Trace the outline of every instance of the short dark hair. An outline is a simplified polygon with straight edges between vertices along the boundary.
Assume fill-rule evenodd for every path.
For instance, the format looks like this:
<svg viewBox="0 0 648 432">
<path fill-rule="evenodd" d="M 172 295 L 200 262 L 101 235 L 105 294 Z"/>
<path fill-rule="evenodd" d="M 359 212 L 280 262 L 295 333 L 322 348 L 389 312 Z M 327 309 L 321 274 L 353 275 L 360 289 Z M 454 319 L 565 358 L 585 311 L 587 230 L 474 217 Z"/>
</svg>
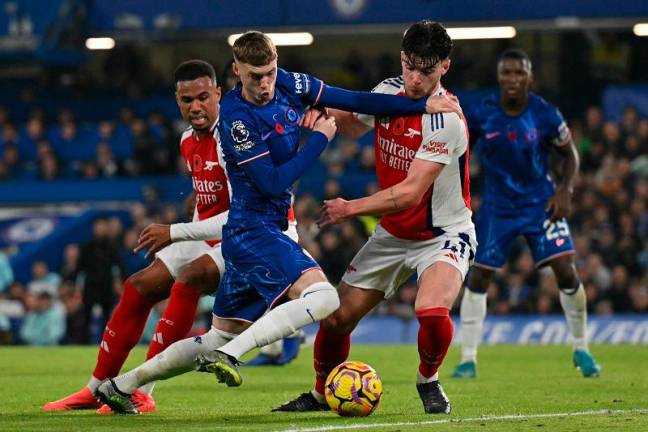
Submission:
<svg viewBox="0 0 648 432">
<path fill-rule="evenodd" d="M 248 31 L 234 41 L 233 48 L 233 53 L 235 60 L 254 66 L 264 66 L 277 59 L 277 53 L 275 45 L 267 35 L 258 31 Z"/>
<path fill-rule="evenodd" d="M 518 60 L 522 62 L 528 62 L 529 67 L 531 70 L 532 64 L 531 60 L 526 52 L 520 49 L 516 48 L 512 48 L 506 50 L 500 54 L 497 64 L 499 65 L 502 61 L 507 60 Z"/>
<path fill-rule="evenodd" d="M 440 61 L 449 58 L 453 45 L 452 41 L 446 30 L 440 23 L 427 20 L 422 20 L 409 27 L 405 32 L 402 41 L 402 49 L 407 58 L 416 63 L 422 63 L 428 66 L 434 66 Z"/>
<path fill-rule="evenodd" d="M 174 73 L 174 85 L 177 89 L 177 83 L 180 81 L 191 81 L 203 77 L 209 77 L 216 84 L 216 74 L 212 65 L 202 60 L 194 59 L 193 60 L 189 60 L 182 63 L 177 67 Z"/>
</svg>

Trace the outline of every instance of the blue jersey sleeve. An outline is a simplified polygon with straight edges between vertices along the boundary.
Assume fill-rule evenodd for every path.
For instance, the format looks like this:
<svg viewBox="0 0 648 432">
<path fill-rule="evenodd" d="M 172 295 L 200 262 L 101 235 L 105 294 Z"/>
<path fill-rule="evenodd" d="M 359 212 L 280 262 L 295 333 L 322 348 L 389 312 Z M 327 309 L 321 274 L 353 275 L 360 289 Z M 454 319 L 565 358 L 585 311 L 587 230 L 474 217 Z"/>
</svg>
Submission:
<svg viewBox="0 0 648 432">
<path fill-rule="evenodd" d="M 403 96 L 357 91 L 351 91 L 326 85 L 323 85 L 318 98 L 313 104 L 318 104 L 347 111 L 380 116 L 397 116 L 421 114 L 426 112 L 426 104 L 427 98 L 411 99 Z"/>
<path fill-rule="evenodd" d="M 405 97 L 385 94 L 360 91 L 351 91 L 327 85 L 317 78 L 307 74 L 287 71 L 279 68 L 277 78 L 277 84 L 295 96 L 299 98 L 302 104 L 311 106 L 320 105 L 355 112 L 373 115 L 409 115 L 426 113 L 425 105 L 427 98 L 411 99 Z"/>
<path fill-rule="evenodd" d="M 545 110 L 545 126 L 546 130 L 543 132 L 551 143 L 556 146 L 561 146 L 566 144 L 570 141 L 571 135 L 570 131 L 561 113 L 558 108 L 548 103 Z"/>
<path fill-rule="evenodd" d="M 280 86 L 291 95 L 299 100 L 302 105 L 306 106 L 315 104 L 318 99 L 323 87 L 323 82 L 315 77 L 304 73 L 292 72 L 288 72 L 280 68 L 279 67 L 277 74 L 277 85 Z"/>
<path fill-rule="evenodd" d="M 480 108 L 481 104 L 477 104 L 464 111 L 466 118 L 466 122 L 468 126 L 471 146 L 475 145 L 482 131 L 481 124 L 481 112 Z"/>
</svg>

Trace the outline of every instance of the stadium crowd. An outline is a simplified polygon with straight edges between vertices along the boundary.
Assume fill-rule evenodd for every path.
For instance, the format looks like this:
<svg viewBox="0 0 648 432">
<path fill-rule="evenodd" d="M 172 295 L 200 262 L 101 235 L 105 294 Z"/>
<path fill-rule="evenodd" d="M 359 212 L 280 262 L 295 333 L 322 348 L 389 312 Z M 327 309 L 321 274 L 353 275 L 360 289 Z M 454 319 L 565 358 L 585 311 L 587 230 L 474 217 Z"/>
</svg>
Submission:
<svg viewBox="0 0 648 432">
<path fill-rule="evenodd" d="M 580 174 L 573 197 L 573 210 L 570 220 L 576 248 L 578 271 L 587 291 L 589 311 L 594 314 L 631 313 L 648 312 L 648 119 L 640 118 L 635 108 L 627 107 L 620 122 L 606 120 L 598 106 L 592 106 L 579 118 L 572 118 L 569 123 L 581 157 Z M 142 204 L 132 204 L 130 224 L 126 228 L 118 218 L 96 221 L 94 228 L 95 236 L 88 244 L 69 244 L 64 251 L 64 263 L 60 269 L 48 269 L 44 261 L 33 262 L 33 279 L 25 285 L 11 280 L 7 260 L 0 254 L 0 328 L 0 343 L 20 342 L 28 344 L 95 343 L 110 309 L 117 301 L 123 278 L 148 265 L 143 254 L 132 254 L 139 233 L 149 222 L 172 223 L 185 219 L 183 203 L 155 204 L 148 208 Z M 186 169 L 178 156 L 179 123 L 156 112 L 141 118 L 125 107 L 117 121 L 107 120 L 94 123 L 78 123 L 70 110 L 61 110 L 56 121 L 48 123 L 42 110 L 33 111 L 26 122 L 15 125 L 8 110 L 0 107 L 0 179 L 39 179 L 50 182 L 62 178 L 91 179 L 105 177 L 184 173 Z M 316 224 L 321 200 L 338 196 L 352 198 L 375 192 L 374 155 L 371 136 L 356 141 L 340 137 L 324 154 L 319 165 L 308 174 L 297 187 L 296 213 L 301 243 L 322 266 L 332 282 L 338 283 L 350 260 L 361 247 L 378 220 L 370 217 L 350 221 L 321 231 Z M 551 272 L 536 270 L 524 241 L 515 244 L 510 260 L 488 289 L 490 314 L 527 313 L 549 314 L 560 312 L 559 291 Z M 413 318 L 416 285 L 413 281 L 404 286 L 390 302 L 383 304 L 377 312 Z M 471 168 L 473 210 L 478 211 L 480 202 L 480 165 L 473 157 Z M 97 247 L 111 251 L 109 261 L 94 266 Z M 85 283 L 99 278 L 103 283 Z"/>
</svg>

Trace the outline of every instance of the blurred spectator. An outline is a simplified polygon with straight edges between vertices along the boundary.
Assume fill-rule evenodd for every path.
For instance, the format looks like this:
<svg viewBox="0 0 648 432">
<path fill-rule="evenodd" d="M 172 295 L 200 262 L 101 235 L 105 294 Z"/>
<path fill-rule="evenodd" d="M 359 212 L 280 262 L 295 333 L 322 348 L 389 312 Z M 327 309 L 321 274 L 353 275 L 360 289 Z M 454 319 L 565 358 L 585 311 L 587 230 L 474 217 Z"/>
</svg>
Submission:
<svg viewBox="0 0 648 432">
<path fill-rule="evenodd" d="M 86 343 L 94 343 L 106 323 L 116 299 L 114 288 L 116 280 L 120 283 L 123 274 L 122 265 L 117 247 L 111 240 L 108 222 L 103 219 L 97 219 L 93 226 L 93 238 L 81 247 L 79 262 L 79 272 L 82 278 L 83 302 L 85 321 L 88 325 L 95 324 L 92 328 L 88 328 L 88 333 L 85 338 Z M 97 322 L 93 322 L 96 313 Z"/>
<path fill-rule="evenodd" d="M 62 301 L 65 312 L 65 335 L 62 341 L 63 344 L 73 345 L 86 344 L 87 330 L 88 325 L 86 321 L 83 305 L 83 298 L 81 292 L 74 290 L 70 290 L 67 295 L 62 295 Z"/>
<path fill-rule="evenodd" d="M 73 243 L 65 246 L 63 254 L 63 263 L 60 270 L 60 274 L 63 281 L 68 282 L 75 284 L 79 271 L 79 264 L 80 250 L 78 245 Z"/>
<path fill-rule="evenodd" d="M 52 296 L 47 292 L 44 291 L 37 294 L 28 294 L 26 299 L 27 311 L 20 330 L 21 339 L 28 345 L 55 345 L 59 343 L 65 334 L 65 318 L 64 313 L 61 307 L 54 304 L 52 300 Z"/>
<path fill-rule="evenodd" d="M 131 275 L 148 266 L 149 262 L 145 256 L 147 252 L 144 250 L 134 254 L 133 250 L 138 244 L 139 231 L 133 229 L 129 229 L 124 236 L 123 245 L 124 247 L 120 249 L 120 257 L 125 266 L 126 274 Z"/>
<path fill-rule="evenodd" d="M 6 254 L 2 251 L 0 251 L 0 293 L 4 293 L 14 280 L 14 275 L 8 258 Z"/>
<path fill-rule="evenodd" d="M 32 265 L 32 279 L 27 286 L 29 294 L 38 294 L 44 292 L 48 293 L 52 299 L 58 299 L 58 292 L 61 281 L 61 276 L 58 274 L 49 270 L 47 263 L 41 260 L 37 260 Z"/>
<path fill-rule="evenodd" d="M 59 165 L 57 159 L 52 155 L 48 154 L 39 161 L 39 178 L 42 180 L 47 181 L 56 180 L 59 176 Z"/>
</svg>

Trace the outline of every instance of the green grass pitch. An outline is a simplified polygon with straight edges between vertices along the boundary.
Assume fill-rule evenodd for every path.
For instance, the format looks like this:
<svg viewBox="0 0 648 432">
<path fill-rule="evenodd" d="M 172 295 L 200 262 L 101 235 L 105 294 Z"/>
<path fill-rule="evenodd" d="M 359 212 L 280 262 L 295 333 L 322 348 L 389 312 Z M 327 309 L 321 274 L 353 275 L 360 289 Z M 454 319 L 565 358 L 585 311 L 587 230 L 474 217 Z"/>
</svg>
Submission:
<svg viewBox="0 0 648 432">
<path fill-rule="evenodd" d="M 453 404 L 451 416 L 424 416 L 414 385 L 417 356 L 416 347 L 411 345 L 353 346 L 350 359 L 363 361 L 375 367 L 383 380 L 385 391 L 380 407 L 369 418 L 342 418 L 332 413 L 308 413 L 296 415 L 269 412 L 270 408 L 310 388 L 312 381 L 312 349 L 304 348 L 297 362 L 283 367 L 243 368 L 244 384 L 238 388 L 227 388 L 207 374 L 190 373 L 158 384 L 154 392 L 158 405 L 157 413 L 135 416 L 98 415 L 91 411 L 45 413 L 39 407 L 46 401 L 57 399 L 82 387 L 86 382 L 96 357 L 96 347 L 42 348 L 0 347 L 0 431 L 278 431 L 413 431 L 648 431 L 648 349 L 644 346 L 594 346 L 592 350 L 603 367 L 603 375 L 597 379 L 585 379 L 571 366 L 571 350 L 565 346 L 483 346 L 480 351 L 479 376 L 477 380 L 455 380 L 448 376 L 458 359 L 458 349 L 453 347 L 441 372 L 441 381 Z M 144 358 L 144 348 L 138 348 L 132 354 L 127 365 L 128 370 Z"/>
</svg>

